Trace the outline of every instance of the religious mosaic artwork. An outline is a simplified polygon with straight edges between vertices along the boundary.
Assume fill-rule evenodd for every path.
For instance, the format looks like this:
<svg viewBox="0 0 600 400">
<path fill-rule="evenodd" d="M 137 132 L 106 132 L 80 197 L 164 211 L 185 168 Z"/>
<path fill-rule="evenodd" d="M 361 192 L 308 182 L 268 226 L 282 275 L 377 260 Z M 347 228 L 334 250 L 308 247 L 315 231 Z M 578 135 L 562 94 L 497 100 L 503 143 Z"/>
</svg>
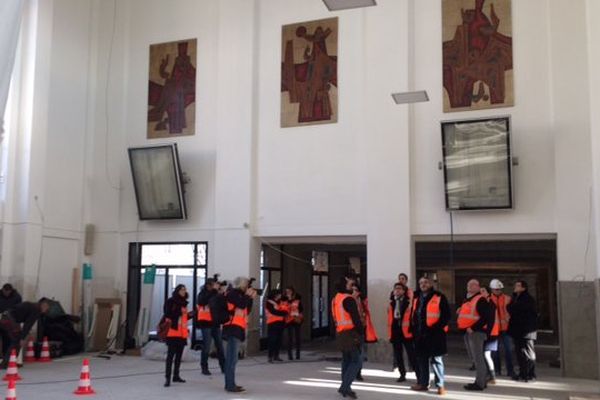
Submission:
<svg viewBox="0 0 600 400">
<path fill-rule="evenodd" d="M 290 127 L 315 124 L 334 123 L 338 121 L 338 93 L 337 70 L 338 32 L 338 18 L 332 18 L 283 26 L 282 33 L 281 107 L 281 127 Z"/>
<path fill-rule="evenodd" d="M 190 39 L 174 42 L 150 45 L 149 72 L 148 111 L 147 122 L 147 135 L 148 139 L 195 135 L 196 52 L 197 46 L 197 39 Z"/>
<path fill-rule="evenodd" d="M 504 107 L 514 106 L 512 32 L 511 0 L 442 0 L 443 22 L 443 66 L 444 112 Z"/>
</svg>

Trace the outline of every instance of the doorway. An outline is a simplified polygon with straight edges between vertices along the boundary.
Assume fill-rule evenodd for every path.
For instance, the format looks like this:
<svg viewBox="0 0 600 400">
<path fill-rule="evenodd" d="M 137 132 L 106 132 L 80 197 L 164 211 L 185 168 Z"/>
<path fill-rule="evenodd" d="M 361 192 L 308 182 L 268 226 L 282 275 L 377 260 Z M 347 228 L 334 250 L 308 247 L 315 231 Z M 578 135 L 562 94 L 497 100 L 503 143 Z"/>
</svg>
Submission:
<svg viewBox="0 0 600 400">
<path fill-rule="evenodd" d="M 164 304 L 178 284 L 186 285 L 190 297 L 191 311 L 197 294 L 206 281 L 208 246 L 206 242 L 181 242 L 167 243 L 129 243 L 129 259 L 126 327 L 128 347 L 132 347 L 138 315 L 141 309 L 142 293 L 142 285 L 147 268 L 154 267 L 156 272 L 152 292 L 152 300 L 149 315 L 149 340 L 157 340 L 156 327 L 162 317 Z M 200 341 L 200 335 L 195 329 L 191 329 L 191 336 L 192 346 L 198 345 Z M 192 320 L 189 327 L 193 327 Z"/>
</svg>

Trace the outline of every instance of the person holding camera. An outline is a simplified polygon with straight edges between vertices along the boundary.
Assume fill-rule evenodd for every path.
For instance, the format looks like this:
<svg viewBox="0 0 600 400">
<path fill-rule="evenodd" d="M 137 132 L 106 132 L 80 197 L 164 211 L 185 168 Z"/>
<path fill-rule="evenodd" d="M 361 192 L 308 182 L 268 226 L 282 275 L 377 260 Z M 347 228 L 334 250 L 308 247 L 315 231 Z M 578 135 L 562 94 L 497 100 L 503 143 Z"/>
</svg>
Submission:
<svg viewBox="0 0 600 400">
<path fill-rule="evenodd" d="M 336 339 L 338 347 L 342 353 L 341 378 L 342 382 L 338 392 L 344 397 L 356 399 L 357 397 L 356 393 L 351 390 L 351 385 L 356 378 L 362 366 L 361 353 L 361 347 L 363 340 L 364 328 L 356 301 L 352 296 L 353 290 L 355 282 L 351 279 L 344 277 L 336 285 L 336 294 L 332 302 L 331 309 L 336 328 Z"/>
<path fill-rule="evenodd" d="M 212 342 L 214 341 L 220 366 L 223 373 L 224 369 L 224 353 L 221 332 L 221 324 L 225 322 L 216 310 L 214 298 L 223 295 L 219 293 L 220 285 L 217 274 L 215 277 L 207 279 L 205 284 L 197 297 L 197 326 L 202 332 L 203 343 L 201 357 L 201 363 L 202 374 L 207 376 L 211 375 L 208 366 L 208 360 Z M 226 315 L 227 320 L 229 315 Z"/>
<path fill-rule="evenodd" d="M 288 303 L 282 301 L 282 294 L 280 290 L 274 289 L 269 292 L 265 308 L 266 319 L 268 331 L 268 362 L 270 363 L 283 361 L 279 356 L 282 340 L 283 332 L 285 325 L 285 321 L 288 315 Z"/>
<path fill-rule="evenodd" d="M 253 301 L 257 296 L 257 291 L 250 287 L 250 282 L 249 278 L 239 277 L 234 280 L 232 288 L 227 291 L 225 296 L 227 303 L 230 319 L 223 326 L 222 336 L 227 343 L 225 358 L 225 391 L 233 393 L 238 393 L 246 391 L 243 387 L 237 385 L 235 381 L 235 371 L 238 358 L 238 354 L 241 343 L 245 341 L 248 324 L 248 316 L 252 307 Z"/>
<path fill-rule="evenodd" d="M 303 315 L 304 310 L 300 295 L 295 290 L 291 285 L 285 289 L 285 301 L 287 302 L 289 309 L 289 313 L 286 319 L 286 326 L 288 346 L 288 359 L 293 361 L 293 351 L 295 346 L 295 354 L 296 360 L 300 360 L 301 344 L 301 326 L 304 318 Z"/>
<path fill-rule="evenodd" d="M 166 372 L 165 370 L 166 380 L 164 386 L 168 388 L 171 384 L 171 377 L 173 382 L 185 383 L 180 374 L 180 368 L 183 352 L 186 345 L 189 334 L 188 327 L 188 321 L 190 314 L 187 309 L 188 303 L 188 293 L 185 285 L 180 284 L 176 286 L 170 298 L 165 303 L 163 320 L 169 324 L 165 339 L 168 349 L 166 364 Z"/>
</svg>

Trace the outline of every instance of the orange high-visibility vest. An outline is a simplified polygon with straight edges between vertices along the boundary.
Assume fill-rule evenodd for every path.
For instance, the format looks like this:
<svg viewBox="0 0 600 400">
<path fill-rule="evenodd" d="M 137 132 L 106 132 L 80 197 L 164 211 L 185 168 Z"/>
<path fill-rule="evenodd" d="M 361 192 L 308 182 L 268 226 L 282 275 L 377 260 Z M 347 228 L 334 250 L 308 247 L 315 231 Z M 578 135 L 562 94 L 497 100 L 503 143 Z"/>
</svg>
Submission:
<svg viewBox="0 0 600 400">
<path fill-rule="evenodd" d="M 343 305 L 343 301 L 347 298 L 352 297 L 349 294 L 337 293 L 332 302 L 331 308 L 334 321 L 336 328 L 336 332 L 339 333 L 349 330 L 354 329 L 355 327 L 350 314 L 344 309 Z"/>
<path fill-rule="evenodd" d="M 507 306 L 511 300 L 510 296 L 503 294 L 499 296 L 492 294 L 491 299 L 496 306 L 496 313 L 499 320 L 500 327 L 500 331 L 503 332 L 509 331 L 508 330 L 510 318 L 510 314 L 508 313 Z"/>
<path fill-rule="evenodd" d="M 464 302 L 460 308 L 458 313 L 457 324 L 459 329 L 467 329 L 474 325 L 480 318 L 480 316 L 476 308 L 477 303 L 482 296 L 481 294 L 477 294 L 469 300 Z"/>
<path fill-rule="evenodd" d="M 492 337 L 496 337 L 499 336 L 500 332 L 500 324 L 499 315 L 497 311 L 495 314 L 495 319 L 494 324 L 490 333 L 491 338 Z"/>
<path fill-rule="evenodd" d="M 412 315 L 411 310 L 411 305 L 409 304 L 406 308 L 402 316 L 401 321 L 401 327 L 403 335 L 405 339 L 411 339 L 413 336 L 410 330 L 410 320 Z M 388 336 L 391 341 L 392 338 L 392 325 L 394 322 L 394 308 L 390 305 L 388 308 Z"/>
<path fill-rule="evenodd" d="M 368 304 L 368 300 L 366 297 L 363 302 L 363 307 L 365 318 L 366 331 L 365 334 L 365 343 L 374 343 L 378 341 L 377 333 L 372 322 L 370 311 Z"/>
<path fill-rule="evenodd" d="M 289 313 L 287 317 L 286 318 L 286 323 L 294 322 L 302 318 L 302 316 L 299 310 L 300 308 L 300 300 L 297 299 L 287 303 L 289 306 Z"/>
<path fill-rule="evenodd" d="M 441 296 L 435 293 L 431 298 L 426 307 L 426 323 L 427 327 L 432 327 L 439 322 L 441 315 L 441 306 L 440 308 L 441 300 Z M 419 299 L 418 297 L 413 300 L 412 315 L 416 311 Z M 443 329 L 446 333 L 450 330 L 447 324 Z"/>
<path fill-rule="evenodd" d="M 188 321 L 188 317 L 187 308 L 183 307 L 182 310 L 182 314 L 179 320 L 179 324 L 177 329 L 169 328 L 167 334 L 167 338 L 178 338 L 187 339 L 189 334 L 187 325 Z"/>
<path fill-rule="evenodd" d="M 284 322 L 286 317 L 282 316 L 275 315 L 270 312 L 266 306 L 265 309 L 267 325 L 270 325 L 274 323 L 280 322 Z M 281 304 L 279 304 L 272 300 L 268 300 L 268 302 L 272 304 L 275 310 L 282 310 L 286 308 L 286 306 Z"/>
<path fill-rule="evenodd" d="M 248 325 L 248 313 L 247 309 L 242 309 L 238 308 L 232 303 L 227 303 L 229 313 L 233 313 L 231 319 L 227 322 L 222 325 L 225 326 L 230 326 L 234 325 L 246 330 Z"/>
<path fill-rule="evenodd" d="M 202 306 L 198 305 L 197 308 L 197 321 L 202 322 L 212 322 L 212 315 L 210 311 L 209 306 L 207 305 Z"/>
</svg>

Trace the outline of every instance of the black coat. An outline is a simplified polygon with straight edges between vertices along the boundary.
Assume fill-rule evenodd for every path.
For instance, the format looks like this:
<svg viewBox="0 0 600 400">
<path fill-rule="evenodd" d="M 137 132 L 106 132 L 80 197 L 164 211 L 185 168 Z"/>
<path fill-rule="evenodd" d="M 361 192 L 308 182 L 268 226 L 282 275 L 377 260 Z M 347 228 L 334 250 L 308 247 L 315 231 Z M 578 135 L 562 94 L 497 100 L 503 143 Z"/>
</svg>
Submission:
<svg viewBox="0 0 600 400">
<path fill-rule="evenodd" d="M 210 310 L 210 303 L 212 298 L 218 294 L 218 290 L 207 290 L 205 285 L 200 292 L 197 297 L 197 306 L 209 306 Z M 206 321 L 196 321 L 196 326 L 199 328 L 209 328 L 215 326 L 214 321 Z M 212 316 L 212 309 L 211 311 L 211 318 Z"/>
<path fill-rule="evenodd" d="M 509 327 L 508 331 L 511 336 L 518 339 L 523 338 L 534 338 L 537 330 L 537 317 L 538 317 L 535 300 L 527 290 L 519 295 L 513 294 L 512 301 L 508 304 L 507 309 L 510 316 Z"/>
<path fill-rule="evenodd" d="M 4 295 L 0 289 L 0 313 L 9 310 L 22 303 L 22 298 L 20 294 L 19 294 L 17 290 L 13 289 L 11 293 L 8 297 L 4 296 Z"/>
<path fill-rule="evenodd" d="M 420 318 L 418 314 L 418 304 L 421 298 L 421 291 L 415 291 L 413 300 L 417 306 L 411 320 L 411 331 L 414 338 L 415 348 L 417 355 L 430 357 L 441 356 L 447 354 L 447 348 L 446 333 L 443 328 L 447 326 L 451 318 L 451 311 L 447 300 L 445 296 L 439 292 L 432 290 L 425 298 L 425 303 L 422 308 Z M 426 307 L 434 294 L 441 295 L 440 308 L 440 320 L 433 326 L 429 328 L 426 324 Z"/>
<path fill-rule="evenodd" d="M 182 308 L 187 308 L 188 303 L 187 300 L 179 296 L 173 296 L 168 298 L 164 305 L 164 316 L 171 320 L 171 325 L 172 329 L 178 329 L 179 325 L 179 321 L 182 316 Z"/>
<path fill-rule="evenodd" d="M 397 319 L 393 318 L 392 323 L 391 330 L 391 334 L 390 343 L 401 343 L 407 340 L 413 340 L 411 339 L 406 339 L 402 330 L 402 319 Z M 409 307 L 410 303 L 407 296 L 404 296 L 400 304 L 400 312 L 403 317 L 405 312 L 408 307 Z M 390 304 L 392 315 L 393 315 L 396 304 L 395 298 L 390 299 Z"/>
</svg>

